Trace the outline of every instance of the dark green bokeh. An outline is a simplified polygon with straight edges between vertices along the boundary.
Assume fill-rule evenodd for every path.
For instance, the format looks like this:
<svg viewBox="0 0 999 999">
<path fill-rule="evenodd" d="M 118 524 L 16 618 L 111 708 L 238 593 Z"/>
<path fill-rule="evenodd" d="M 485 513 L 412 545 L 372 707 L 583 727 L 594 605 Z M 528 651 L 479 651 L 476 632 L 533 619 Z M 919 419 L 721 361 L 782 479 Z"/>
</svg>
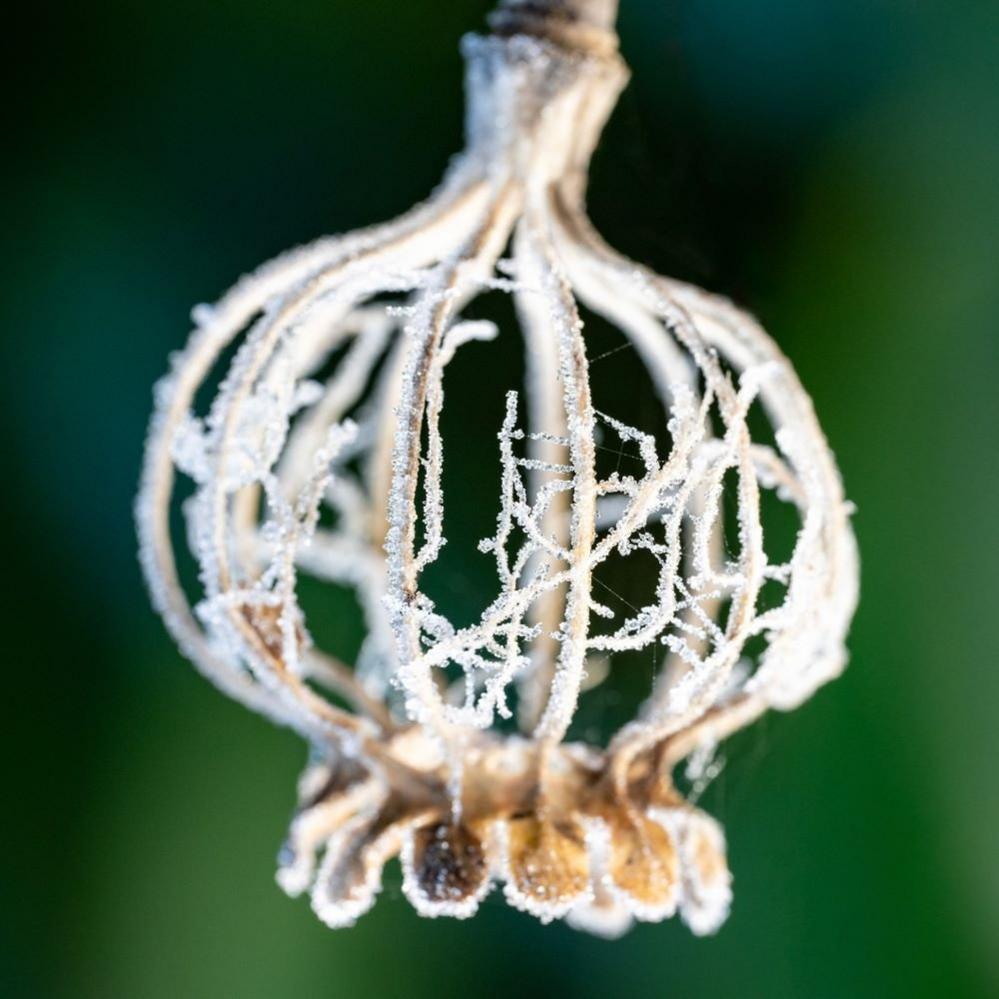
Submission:
<svg viewBox="0 0 999 999">
<path fill-rule="evenodd" d="M 8 474 L 3 492 L 5 700 L 0 985 L 4 996 L 198 997 L 523 995 L 753 997 L 982 996 L 999 994 L 997 563 L 999 372 L 997 9 L 994 4 L 863 0 L 622 0 L 622 47 L 636 73 L 595 163 L 591 210 L 609 240 L 635 257 L 734 296 L 760 314 L 796 363 L 843 467 L 863 553 L 863 594 L 848 673 L 794 715 L 770 718 L 730 744 L 727 769 L 704 802 L 726 823 L 737 890 L 733 916 L 716 939 L 696 940 L 677 924 L 640 928 L 613 945 L 531 921 L 492 899 L 472 923 L 419 921 L 392 889 L 354 931 L 331 933 L 273 885 L 273 865 L 303 754 L 299 742 L 225 701 L 180 660 L 148 606 L 137 572 L 130 509 L 153 382 L 184 338 L 190 304 L 212 298 L 240 273 L 288 245 L 392 216 L 426 194 L 461 141 L 459 34 L 482 25 L 485 0 L 111 3 L 44 6 L 33 34 L 16 36 L 7 149 L 2 403 Z"/>
</svg>

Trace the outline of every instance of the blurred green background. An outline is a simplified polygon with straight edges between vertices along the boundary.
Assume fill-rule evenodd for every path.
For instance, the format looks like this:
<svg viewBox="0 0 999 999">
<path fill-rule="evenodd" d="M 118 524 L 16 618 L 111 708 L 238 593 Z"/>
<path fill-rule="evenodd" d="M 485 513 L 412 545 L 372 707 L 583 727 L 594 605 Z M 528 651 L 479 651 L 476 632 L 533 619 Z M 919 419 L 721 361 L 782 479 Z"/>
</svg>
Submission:
<svg viewBox="0 0 999 999">
<path fill-rule="evenodd" d="M 634 75 L 595 162 L 591 211 L 610 241 L 635 257 L 733 296 L 762 317 L 797 365 L 842 465 L 863 553 L 863 591 L 847 674 L 791 716 L 771 717 L 728 747 L 729 765 L 702 803 L 726 823 L 737 892 L 732 918 L 715 939 L 695 939 L 678 923 L 643 927 L 610 944 L 510 912 L 495 894 L 471 923 L 419 921 L 393 888 L 354 930 L 332 933 L 273 885 L 274 856 L 284 832 L 304 747 L 218 696 L 180 658 L 149 609 L 137 569 L 130 509 L 153 382 L 187 333 L 189 306 L 218 295 L 237 275 L 289 245 L 391 216 L 426 194 L 461 141 L 459 34 L 482 26 L 486 0 L 112 1 L 37 5 L 33 32 L 7 36 L 9 69 L 0 392 L 7 470 L 2 496 L 5 660 L 0 991 L 6 997 L 397 996 L 497 995 L 834 997 L 999 995 L 999 644 L 996 640 L 999 482 L 999 278 L 999 18 L 996 3 L 890 0 L 622 0 L 620 36 Z"/>
</svg>

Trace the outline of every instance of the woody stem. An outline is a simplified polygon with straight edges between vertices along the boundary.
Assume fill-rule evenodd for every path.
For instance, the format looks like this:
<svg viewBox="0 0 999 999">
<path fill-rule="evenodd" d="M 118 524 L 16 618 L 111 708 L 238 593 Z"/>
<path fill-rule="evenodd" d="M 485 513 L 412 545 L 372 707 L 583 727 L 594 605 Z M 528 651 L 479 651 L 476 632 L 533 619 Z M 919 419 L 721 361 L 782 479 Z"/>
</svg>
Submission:
<svg viewBox="0 0 999 999">
<path fill-rule="evenodd" d="M 617 48 L 617 37 L 614 29 L 620 0 L 500 0 L 497 8 L 490 17 L 490 23 L 497 34 L 524 34 L 544 38 L 569 48 L 596 51 Z"/>
</svg>

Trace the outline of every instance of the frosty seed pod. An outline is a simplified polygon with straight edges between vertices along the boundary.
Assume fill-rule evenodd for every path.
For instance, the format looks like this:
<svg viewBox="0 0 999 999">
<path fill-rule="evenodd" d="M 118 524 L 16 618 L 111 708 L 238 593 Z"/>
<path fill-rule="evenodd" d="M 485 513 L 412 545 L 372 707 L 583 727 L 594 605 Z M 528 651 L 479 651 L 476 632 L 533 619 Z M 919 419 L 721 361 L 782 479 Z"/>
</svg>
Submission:
<svg viewBox="0 0 999 999">
<path fill-rule="evenodd" d="M 318 916 L 332 926 L 349 926 L 374 903 L 386 861 L 402 854 L 406 896 L 422 915 L 468 917 L 497 880 L 510 903 L 532 914 L 608 935 L 679 912 L 696 934 L 715 931 L 727 915 L 732 891 L 721 826 L 685 802 L 672 777 L 677 764 L 773 709 L 791 710 L 841 671 L 857 589 L 857 556 L 838 471 L 811 405 L 788 360 L 756 321 L 724 299 L 637 265 L 606 246 L 585 216 L 588 161 L 627 77 L 613 29 L 617 0 L 506 0 L 494 15 L 492 35 L 466 38 L 468 146 L 431 199 L 392 223 L 295 249 L 240 280 L 216 305 L 195 310 L 196 329 L 158 386 L 137 510 L 143 564 L 155 605 L 185 655 L 228 696 L 302 735 L 312 757 L 280 864 L 279 883 L 292 894 L 309 892 Z M 480 473 L 496 483 L 494 531 L 460 558 L 495 569 L 495 591 L 471 622 L 454 623 L 424 585 L 445 546 L 448 512 L 466 499 L 444 489 L 446 375 L 456 355 L 493 349 L 523 351 L 524 377 L 494 414 L 496 437 Z M 643 363 L 666 430 L 658 435 L 597 407 L 581 309 L 609 323 Z M 648 698 L 605 746 L 566 740 L 581 698 L 597 698 L 622 656 L 648 649 L 657 669 Z M 317 646 L 299 601 L 303 576 L 355 592 L 367 633 L 355 662 L 345 663 Z M 599 576 L 609 559 L 626 559 L 653 578 L 644 604 L 611 607 Z M 180 585 L 171 512 L 176 479 L 185 481 L 186 544 L 198 565 L 199 594 Z M 518 322 L 505 326 L 474 317 L 474 299 L 498 291 L 511 296 Z M 798 523 L 792 551 L 774 555 L 765 511 L 776 504 Z M 601 461 L 605 452 L 630 455 L 626 470 Z"/>
</svg>

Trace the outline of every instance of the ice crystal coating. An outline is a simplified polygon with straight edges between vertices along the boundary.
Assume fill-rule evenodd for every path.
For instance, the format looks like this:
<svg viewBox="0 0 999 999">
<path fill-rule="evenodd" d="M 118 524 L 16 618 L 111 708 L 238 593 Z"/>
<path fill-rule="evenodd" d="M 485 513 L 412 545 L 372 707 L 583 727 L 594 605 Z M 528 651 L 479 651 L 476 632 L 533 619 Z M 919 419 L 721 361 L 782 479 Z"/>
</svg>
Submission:
<svg viewBox="0 0 999 999">
<path fill-rule="evenodd" d="M 732 893 L 722 828 L 679 794 L 672 773 L 684 758 L 695 781 L 711 779 L 717 742 L 769 709 L 790 710 L 839 673 L 856 594 L 857 560 L 839 475 L 807 397 L 787 360 L 754 320 L 720 297 L 650 272 L 613 252 L 595 233 L 583 210 L 586 164 L 628 73 L 615 52 L 514 33 L 468 40 L 469 146 L 432 199 L 394 223 L 293 250 L 244 278 L 215 305 L 194 310 L 195 331 L 158 387 L 137 511 L 143 563 L 155 605 L 186 656 L 226 694 L 304 736 L 311 753 L 277 877 L 288 894 L 310 893 L 315 913 L 331 927 L 348 926 L 373 905 L 387 861 L 402 858 L 404 894 L 422 916 L 469 917 L 497 881 L 511 906 L 606 936 L 678 913 L 695 933 L 713 933 L 727 916 Z M 420 585 L 444 549 L 446 511 L 463 497 L 445 494 L 443 417 L 447 365 L 471 344 L 513 342 L 514 331 L 466 315 L 474 297 L 498 289 L 513 296 L 526 372 L 497 415 L 495 531 L 466 556 L 495 563 L 496 593 L 474 622 L 456 627 Z M 667 418 L 666 441 L 595 408 L 580 305 L 612 324 L 640 357 Z M 565 741 L 578 704 L 615 668 L 615 657 L 640 649 L 657 650 L 652 695 L 604 747 Z M 298 599 L 300 574 L 355 591 L 368 635 L 352 668 L 316 647 Z M 649 600 L 622 617 L 603 600 L 593 573 L 610 557 L 656 566 Z M 182 508 L 201 593 L 189 601 L 175 561 L 170 501 L 178 471 L 194 486 Z M 760 498 L 767 493 L 796 514 L 799 531 L 790 558 L 770 557 Z M 196 395 L 230 346 L 236 350 L 206 413 L 195 412 Z M 607 445 L 637 456 L 629 472 L 601 470 L 597 451 Z M 754 407 L 772 428 L 765 440 L 749 431 Z"/>
</svg>

